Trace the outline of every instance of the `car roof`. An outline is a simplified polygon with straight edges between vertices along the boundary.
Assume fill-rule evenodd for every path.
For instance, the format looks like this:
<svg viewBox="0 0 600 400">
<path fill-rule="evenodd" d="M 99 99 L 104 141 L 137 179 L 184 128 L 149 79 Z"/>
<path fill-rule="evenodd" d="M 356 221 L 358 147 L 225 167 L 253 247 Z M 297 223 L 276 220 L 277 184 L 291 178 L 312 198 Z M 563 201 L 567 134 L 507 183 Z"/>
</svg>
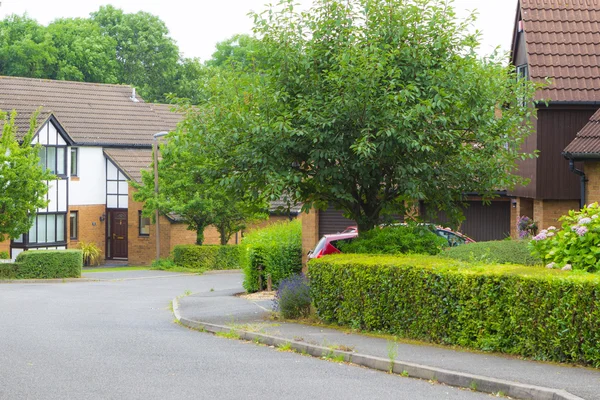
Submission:
<svg viewBox="0 0 600 400">
<path fill-rule="evenodd" d="M 322 237 L 329 239 L 343 239 L 354 238 L 358 236 L 358 233 L 356 232 L 346 232 L 348 233 L 327 234 Z"/>
</svg>

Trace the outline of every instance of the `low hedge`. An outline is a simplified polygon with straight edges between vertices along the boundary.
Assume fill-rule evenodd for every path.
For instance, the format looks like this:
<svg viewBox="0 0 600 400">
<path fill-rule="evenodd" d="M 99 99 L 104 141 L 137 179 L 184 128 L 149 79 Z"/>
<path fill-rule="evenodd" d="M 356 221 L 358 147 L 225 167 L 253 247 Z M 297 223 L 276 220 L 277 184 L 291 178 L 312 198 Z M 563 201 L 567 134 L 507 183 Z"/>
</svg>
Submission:
<svg viewBox="0 0 600 400">
<path fill-rule="evenodd" d="M 17 268 L 16 278 L 21 279 L 41 279 L 64 278 L 80 278 L 83 262 L 82 250 L 31 250 L 20 253 L 16 258 Z"/>
<path fill-rule="evenodd" d="M 18 264 L 14 263 L 0 263 L 0 279 L 16 279 L 17 277 L 17 272 Z"/>
<path fill-rule="evenodd" d="M 529 240 L 504 240 L 500 241 L 494 241 L 473 243 L 449 248 L 441 253 L 442 256 L 469 262 L 481 262 L 501 264 L 512 264 L 539 265 L 543 262 L 540 258 L 532 255 L 528 247 Z"/>
<path fill-rule="evenodd" d="M 265 228 L 253 231 L 244 237 L 242 244 L 241 263 L 244 273 L 243 287 L 249 292 L 254 292 L 265 289 L 268 276 L 271 277 L 273 288 L 277 288 L 280 281 L 292 275 L 300 273 L 302 269 L 302 254 L 301 221 L 297 220 L 290 222 L 273 224 Z"/>
<path fill-rule="evenodd" d="M 196 270 L 215 270 L 238 269 L 240 264 L 240 248 L 236 245 L 176 245 L 173 250 L 173 261 L 177 266 Z"/>
<path fill-rule="evenodd" d="M 434 255 L 440 253 L 444 248 L 448 246 L 448 241 L 434 233 L 430 225 L 411 224 L 409 225 L 389 226 L 381 228 L 377 228 L 360 234 L 357 238 L 349 242 L 339 242 L 339 248 L 342 253 L 371 254 L 427 254 Z"/>
<path fill-rule="evenodd" d="M 409 256 L 401 257 L 357 255 L 333 255 L 309 262 L 309 273 L 312 297 L 319 317 L 326 321 L 372 331 L 384 332 L 409 338 L 439 343 L 514 354 L 535 359 L 578 363 L 600 368 L 600 331 L 597 327 L 600 320 L 600 275 L 575 272 L 565 272 L 538 267 L 510 265 L 480 265 L 473 267 L 460 261 L 428 256 Z"/>
</svg>

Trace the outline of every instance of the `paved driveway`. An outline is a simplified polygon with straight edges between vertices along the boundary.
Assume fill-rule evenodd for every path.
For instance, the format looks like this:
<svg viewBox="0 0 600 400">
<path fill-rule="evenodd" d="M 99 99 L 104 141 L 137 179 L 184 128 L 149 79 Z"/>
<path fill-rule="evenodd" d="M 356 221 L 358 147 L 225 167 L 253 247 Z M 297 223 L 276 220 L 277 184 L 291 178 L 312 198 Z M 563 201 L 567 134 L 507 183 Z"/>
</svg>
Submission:
<svg viewBox="0 0 600 400">
<path fill-rule="evenodd" d="M 235 274 L 194 276 L 164 273 L 116 272 L 106 280 L 94 282 L 27 284 L 0 284 L 0 399 L 311 399 L 481 399 L 490 397 L 485 395 L 373 371 L 358 367 L 324 361 L 186 329 L 174 323 L 169 306 L 172 298 L 187 291 L 195 292 L 241 288 L 241 275 Z"/>
</svg>

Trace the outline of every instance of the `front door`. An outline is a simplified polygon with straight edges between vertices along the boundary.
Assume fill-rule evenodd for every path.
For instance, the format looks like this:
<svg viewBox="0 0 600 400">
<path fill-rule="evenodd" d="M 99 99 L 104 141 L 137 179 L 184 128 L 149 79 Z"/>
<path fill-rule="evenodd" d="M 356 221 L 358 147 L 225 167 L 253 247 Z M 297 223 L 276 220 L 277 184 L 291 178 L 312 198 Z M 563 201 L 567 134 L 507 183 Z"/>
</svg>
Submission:
<svg viewBox="0 0 600 400">
<path fill-rule="evenodd" d="M 127 259 L 128 255 L 128 239 L 127 235 L 128 231 L 128 216 L 127 209 L 113 209 L 108 211 L 108 225 L 107 230 L 108 234 L 107 241 L 108 246 L 107 253 L 107 258 L 112 259 Z"/>
</svg>

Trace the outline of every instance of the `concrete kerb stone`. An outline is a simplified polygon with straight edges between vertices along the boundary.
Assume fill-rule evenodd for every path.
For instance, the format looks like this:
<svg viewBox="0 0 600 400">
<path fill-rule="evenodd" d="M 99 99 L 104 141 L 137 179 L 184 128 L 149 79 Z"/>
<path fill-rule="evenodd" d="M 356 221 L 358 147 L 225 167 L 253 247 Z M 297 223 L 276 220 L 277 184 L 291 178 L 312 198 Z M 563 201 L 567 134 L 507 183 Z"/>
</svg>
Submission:
<svg viewBox="0 0 600 400">
<path fill-rule="evenodd" d="M 481 392 L 495 394 L 500 392 L 509 397 L 526 400 L 585 400 L 564 390 L 555 389 L 498 379 L 412 363 L 387 359 L 358 353 L 349 352 L 254 332 L 250 332 L 230 327 L 215 324 L 192 320 L 182 317 L 179 308 L 179 302 L 176 297 L 172 302 L 174 315 L 177 321 L 188 328 L 197 329 L 212 333 L 227 332 L 233 332 L 243 340 L 254 341 L 267 345 L 277 347 L 288 345 L 297 352 L 320 358 L 326 357 L 335 358 L 341 358 L 345 361 L 361 366 L 385 372 L 391 372 L 414 378 L 437 382 L 456 387 L 467 388 Z"/>
<path fill-rule="evenodd" d="M 98 279 L 88 278 L 57 278 L 55 279 L 1 279 L 0 284 L 31 284 L 54 283 L 64 283 L 85 282 L 95 282 L 99 281 Z"/>
</svg>

